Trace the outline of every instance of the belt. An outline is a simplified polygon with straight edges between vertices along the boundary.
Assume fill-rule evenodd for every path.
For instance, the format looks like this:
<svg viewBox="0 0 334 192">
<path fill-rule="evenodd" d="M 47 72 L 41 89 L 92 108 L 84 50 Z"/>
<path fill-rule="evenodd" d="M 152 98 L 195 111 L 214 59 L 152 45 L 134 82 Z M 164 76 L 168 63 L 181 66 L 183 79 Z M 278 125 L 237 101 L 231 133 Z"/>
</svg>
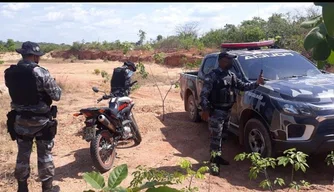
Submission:
<svg viewBox="0 0 334 192">
<path fill-rule="evenodd" d="M 47 119 L 50 115 L 50 112 L 44 113 L 36 113 L 29 111 L 19 111 L 21 112 L 17 112 L 17 116 L 18 115 L 25 117 L 47 117 Z"/>
</svg>

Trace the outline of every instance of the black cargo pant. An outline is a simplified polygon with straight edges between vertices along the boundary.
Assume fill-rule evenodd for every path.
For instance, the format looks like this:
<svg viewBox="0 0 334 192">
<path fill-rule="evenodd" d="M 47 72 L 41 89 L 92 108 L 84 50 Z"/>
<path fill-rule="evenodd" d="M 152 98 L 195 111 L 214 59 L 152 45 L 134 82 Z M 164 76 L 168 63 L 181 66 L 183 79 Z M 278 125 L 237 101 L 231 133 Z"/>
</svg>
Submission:
<svg viewBox="0 0 334 192">
<path fill-rule="evenodd" d="M 214 109 L 213 111 L 210 115 L 209 122 L 209 129 L 211 133 L 210 138 L 210 152 L 221 152 L 222 148 L 222 141 L 226 140 L 227 138 L 227 133 L 229 122 L 231 110 L 231 108 L 227 109 L 228 110 Z"/>
</svg>

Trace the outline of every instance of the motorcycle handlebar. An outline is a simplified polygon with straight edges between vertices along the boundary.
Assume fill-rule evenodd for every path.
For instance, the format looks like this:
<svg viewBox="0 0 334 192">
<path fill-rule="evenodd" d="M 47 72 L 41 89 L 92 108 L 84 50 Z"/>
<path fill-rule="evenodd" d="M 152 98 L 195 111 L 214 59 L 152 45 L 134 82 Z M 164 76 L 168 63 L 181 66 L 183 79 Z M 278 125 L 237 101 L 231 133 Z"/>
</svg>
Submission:
<svg viewBox="0 0 334 192">
<path fill-rule="evenodd" d="M 135 81 L 131 83 L 130 86 L 131 87 L 138 82 L 136 81 Z"/>
<path fill-rule="evenodd" d="M 105 100 L 115 97 L 111 92 L 109 95 L 104 95 L 96 101 L 98 102 L 98 103 L 102 101 L 103 100 Z M 135 81 L 131 83 L 130 86 L 131 87 L 139 81 Z"/>
</svg>

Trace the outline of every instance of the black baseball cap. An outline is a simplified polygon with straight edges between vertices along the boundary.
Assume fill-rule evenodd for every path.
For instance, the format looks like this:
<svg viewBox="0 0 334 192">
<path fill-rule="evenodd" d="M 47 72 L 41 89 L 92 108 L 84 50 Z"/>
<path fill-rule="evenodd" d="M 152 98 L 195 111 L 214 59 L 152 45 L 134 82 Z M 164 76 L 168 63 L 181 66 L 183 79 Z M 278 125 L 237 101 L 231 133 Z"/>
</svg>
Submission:
<svg viewBox="0 0 334 192">
<path fill-rule="evenodd" d="M 40 50 L 40 46 L 36 43 L 28 41 L 27 41 L 23 43 L 21 48 L 20 49 L 16 49 L 16 52 L 22 54 L 22 55 L 26 55 L 33 54 L 31 55 L 41 56 L 45 54 L 45 53 Z"/>
<path fill-rule="evenodd" d="M 232 59 L 238 57 L 235 55 L 227 53 L 229 52 L 224 51 L 222 52 L 218 55 L 218 60 L 219 60 L 225 57 L 225 58 Z"/>
</svg>

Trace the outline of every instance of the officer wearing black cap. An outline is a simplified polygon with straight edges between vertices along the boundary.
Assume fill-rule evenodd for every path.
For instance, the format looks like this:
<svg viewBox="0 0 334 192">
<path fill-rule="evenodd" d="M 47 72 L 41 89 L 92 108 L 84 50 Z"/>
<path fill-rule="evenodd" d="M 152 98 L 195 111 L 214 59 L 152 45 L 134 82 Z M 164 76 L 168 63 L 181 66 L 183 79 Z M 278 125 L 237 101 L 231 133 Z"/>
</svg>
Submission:
<svg viewBox="0 0 334 192">
<path fill-rule="evenodd" d="M 112 78 L 110 84 L 111 82 L 111 93 L 112 93 L 116 96 L 122 97 L 123 96 L 127 96 L 130 94 L 130 90 L 131 78 L 133 74 L 136 70 L 136 67 L 134 63 L 129 61 L 125 61 L 122 67 L 118 67 L 114 69 Z"/>
<path fill-rule="evenodd" d="M 8 131 L 12 139 L 17 141 L 18 147 L 16 166 L 14 174 L 18 182 L 18 192 L 28 192 L 27 180 L 30 174 L 30 155 L 32 150 L 33 140 L 35 137 L 38 157 L 38 170 L 39 176 L 42 182 L 42 192 L 58 191 L 57 187 L 53 187 L 52 183 L 54 175 L 55 166 L 54 165 L 51 151 L 54 145 L 54 137 L 56 133 L 57 125 L 57 121 L 51 117 L 55 117 L 56 107 L 51 105 L 53 101 L 59 101 L 61 96 L 61 88 L 56 84 L 55 79 L 51 77 L 49 71 L 39 66 L 40 57 L 44 55 L 37 43 L 28 41 L 23 43 L 21 48 L 15 50 L 22 55 L 22 59 L 18 63 L 5 70 L 5 82 L 12 100 L 11 105 L 12 110 L 7 115 L 8 119 L 7 124 Z"/>
<path fill-rule="evenodd" d="M 213 175 L 218 176 L 220 171 L 219 165 L 229 165 L 229 162 L 225 160 L 221 157 L 221 141 L 226 138 L 231 109 L 236 100 L 236 95 L 235 88 L 244 91 L 251 90 L 257 88 L 259 84 L 265 84 L 261 73 L 257 82 L 251 83 L 245 83 L 238 79 L 234 73 L 230 71 L 233 63 L 233 59 L 237 57 L 226 52 L 221 52 L 218 56 L 219 67 L 213 70 L 205 76 L 203 87 L 200 96 L 201 100 L 200 105 L 202 109 L 202 119 L 206 121 L 209 119 L 209 128 L 211 132 L 210 152 L 211 156 L 210 163 L 211 161 L 210 172 Z"/>
</svg>

